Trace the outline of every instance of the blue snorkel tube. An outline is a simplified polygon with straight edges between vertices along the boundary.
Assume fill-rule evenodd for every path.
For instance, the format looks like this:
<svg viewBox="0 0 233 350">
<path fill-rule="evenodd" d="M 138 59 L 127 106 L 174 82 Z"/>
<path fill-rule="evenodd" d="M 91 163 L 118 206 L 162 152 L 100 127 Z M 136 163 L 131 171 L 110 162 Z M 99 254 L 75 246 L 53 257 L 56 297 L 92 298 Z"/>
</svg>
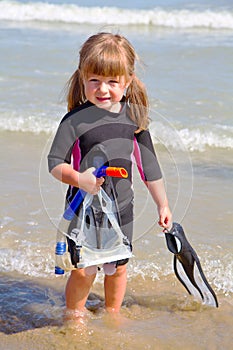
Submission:
<svg viewBox="0 0 233 350">
<path fill-rule="evenodd" d="M 113 177 L 126 178 L 128 177 L 128 173 L 126 169 L 119 167 L 115 167 L 103 166 L 96 170 L 95 170 L 93 174 L 98 178 L 108 176 Z M 83 190 L 79 189 L 77 193 L 75 195 L 68 207 L 65 211 L 63 215 L 63 218 L 70 221 L 72 220 L 75 214 L 82 202 L 86 194 L 87 193 Z"/>
</svg>

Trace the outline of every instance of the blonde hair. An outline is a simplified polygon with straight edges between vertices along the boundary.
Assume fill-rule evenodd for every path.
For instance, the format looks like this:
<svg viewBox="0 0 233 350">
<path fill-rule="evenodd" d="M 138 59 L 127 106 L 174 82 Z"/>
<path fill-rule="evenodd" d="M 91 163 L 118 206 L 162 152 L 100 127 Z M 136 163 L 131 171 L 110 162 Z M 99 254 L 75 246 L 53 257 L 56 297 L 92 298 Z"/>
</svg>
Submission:
<svg viewBox="0 0 233 350">
<path fill-rule="evenodd" d="M 129 86 L 127 89 L 125 98 L 130 107 L 130 117 L 137 125 L 141 129 L 146 129 L 149 123 L 148 110 L 149 105 L 148 98 L 145 86 L 138 78 L 135 73 L 135 64 L 138 59 L 138 57 L 133 47 L 126 38 L 118 34 L 106 33 L 102 32 L 91 36 L 82 46 L 79 52 L 79 66 L 68 82 L 68 93 L 67 97 L 68 107 L 69 112 L 86 101 L 83 80 L 85 78 L 90 74 L 94 74 L 104 76 L 125 76 L 126 82 L 130 82 Z"/>
</svg>

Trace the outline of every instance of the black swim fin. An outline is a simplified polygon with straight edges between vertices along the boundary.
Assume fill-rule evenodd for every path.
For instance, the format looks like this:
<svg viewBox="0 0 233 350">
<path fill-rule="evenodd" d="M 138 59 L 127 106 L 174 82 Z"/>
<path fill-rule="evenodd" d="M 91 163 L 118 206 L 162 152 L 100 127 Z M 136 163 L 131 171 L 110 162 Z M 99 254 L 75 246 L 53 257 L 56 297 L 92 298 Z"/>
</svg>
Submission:
<svg viewBox="0 0 233 350">
<path fill-rule="evenodd" d="M 216 307 L 218 307 L 218 303 L 217 298 L 213 290 L 209 284 L 205 276 L 203 271 L 198 257 L 195 251 L 190 244 L 185 236 L 184 231 L 181 225 L 177 223 L 173 223 L 171 230 L 164 230 L 165 234 L 167 246 L 170 251 L 174 254 L 174 261 L 173 261 L 175 273 L 178 279 L 183 285 L 187 289 L 188 293 L 192 295 L 196 298 L 200 300 L 206 305 Z"/>
</svg>

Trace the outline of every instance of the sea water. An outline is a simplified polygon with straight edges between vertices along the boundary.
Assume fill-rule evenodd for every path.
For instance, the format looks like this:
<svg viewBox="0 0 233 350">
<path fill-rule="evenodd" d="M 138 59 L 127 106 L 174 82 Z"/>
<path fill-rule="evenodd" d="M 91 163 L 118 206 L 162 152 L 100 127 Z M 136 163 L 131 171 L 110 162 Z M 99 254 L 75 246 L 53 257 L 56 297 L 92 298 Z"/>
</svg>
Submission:
<svg viewBox="0 0 233 350">
<path fill-rule="evenodd" d="M 64 308 L 63 290 L 67 276 L 59 280 L 54 276 L 54 253 L 56 229 L 63 210 L 66 187 L 60 184 L 47 173 L 46 157 L 58 123 L 66 112 L 65 93 L 65 84 L 76 68 L 80 45 L 91 35 L 99 31 L 110 31 L 122 33 L 132 42 L 141 59 L 137 67 L 138 74 L 147 87 L 150 100 L 151 134 L 162 169 L 174 220 L 182 224 L 189 239 L 199 255 L 206 277 L 217 294 L 227 319 L 226 332 L 230 332 L 232 310 L 233 274 L 233 198 L 232 180 L 233 176 L 233 119 L 232 115 L 233 97 L 233 9 L 231 1 L 155 1 L 108 1 L 48 1 L 0 1 L 0 68 L 0 80 L 1 190 L 2 195 L 0 224 L 1 234 L 0 256 L 1 284 L 10 288 L 1 288 L 2 300 L 5 300 L 0 328 L 6 334 L 41 326 L 59 324 L 60 309 Z M 172 264 L 172 257 L 166 247 L 163 233 L 156 223 L 158 219 L 156 209 L 135 171 L 135 211 L 134 256 L 128 265 L 128 285 L 124 313 L 130 319 L 135 319 L 133 326 L 137 335 L 139 324 L 146 331 L 143 320 L 147 323 L 148 342 L 139 341 L 141 348 L 153 348 L 154 329 L 159 326 L 157 319 L 171 327 L 177 320 L 182 321 L 183 309 L 194 308 L 193 303 L 182 305 L 187 295 L 175 279 Z M 33 298 L 31 311 L 24 309 L 24 299 L 19 295 Z M 95 287 L 100 295 L 103 276 L 100 271 Z M 27 312 L 33 316 L 33 321 L 21 322 Z M 30 295 L 32 281 L 36 285 L 37 295 Z M 12 295 L 22 301 L 21 306 L 13 302 Z M 201 336 L 201 331 L 195 320 L 196 335 Z M 219 329 L 217 318 L 212 314 L 213 324 Z M 93 322 L 98 324 L 104 320 L 98 317 Z M 169 314 L 175 310 L 174 317 L 169 320 Z M 176 329 L 174 339 L 181 333 Z M 188 322 L 192 322 L 192 316 L 188 315 Z M 156 339 L 162 335 L 161 328 Z M 204 321 L 208 327 L 208 316 Z M 96 342 L 102 343 L 97 336 Z M 133 345 L 134 332 L 131 339 Z"/>
</svg>

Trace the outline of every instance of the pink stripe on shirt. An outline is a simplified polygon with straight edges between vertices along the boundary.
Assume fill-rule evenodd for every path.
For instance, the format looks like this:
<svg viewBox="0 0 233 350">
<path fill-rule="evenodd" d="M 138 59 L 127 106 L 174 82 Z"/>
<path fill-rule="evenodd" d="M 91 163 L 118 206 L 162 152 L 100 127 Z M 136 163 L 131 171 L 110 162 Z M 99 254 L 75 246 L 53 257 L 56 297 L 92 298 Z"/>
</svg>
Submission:
<svg viewBox="0 0 233 350">
<path fill-rule="evenodd" d="M 138 170 L 140 174 L 142 180 L 145 181 L 145 175 L 143 169 L 141 155 L 140 150 L 136 137 L 134 137 L 134 150 L 133 154 L 138 168 Z"/>
</svg>

